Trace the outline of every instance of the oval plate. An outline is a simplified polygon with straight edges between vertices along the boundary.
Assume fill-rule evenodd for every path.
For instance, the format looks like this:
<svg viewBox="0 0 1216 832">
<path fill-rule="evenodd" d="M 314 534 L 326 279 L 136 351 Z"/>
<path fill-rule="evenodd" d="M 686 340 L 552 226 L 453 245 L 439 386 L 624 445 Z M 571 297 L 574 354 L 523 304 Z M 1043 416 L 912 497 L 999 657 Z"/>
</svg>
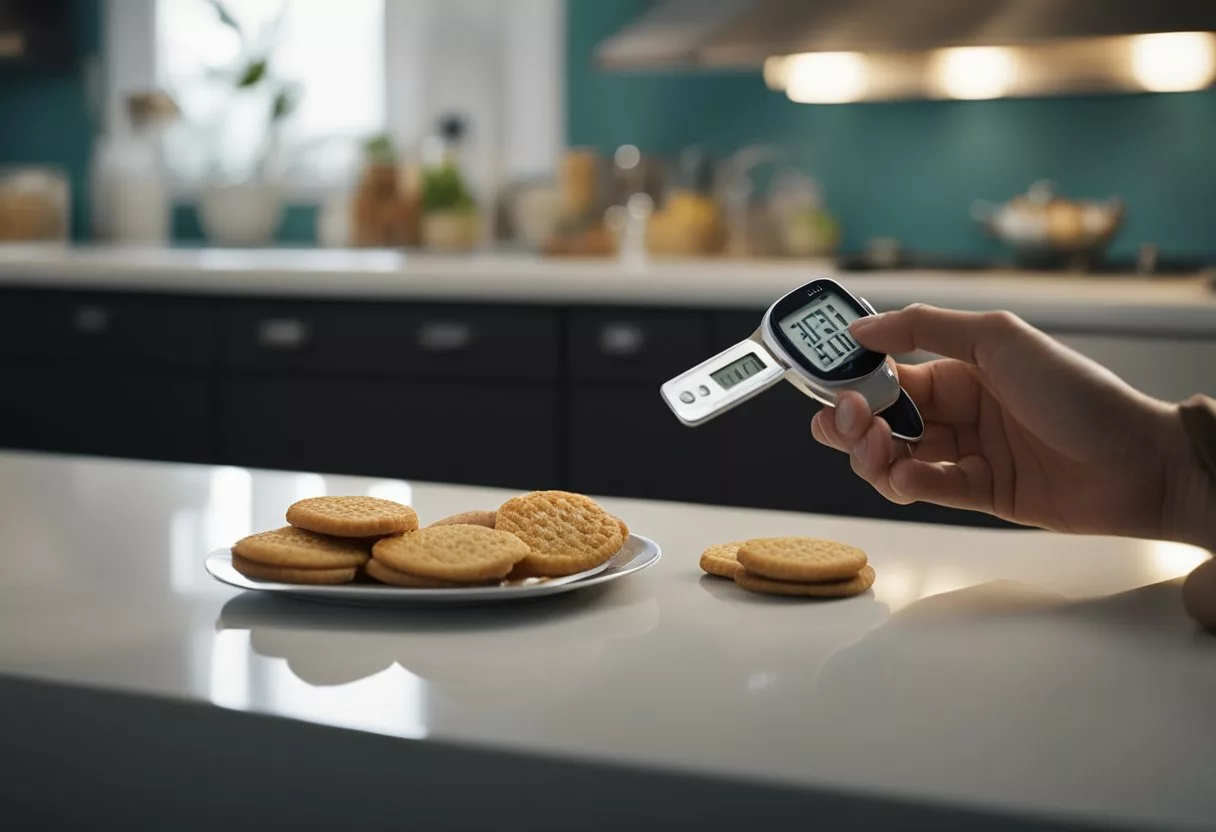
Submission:
<svg viewBox="0 0 1216 832">
<path fill-rule="evenodd" d="M 226 548 L 209 553 L 205 563 L 206 570 L 215 580 L 238 588 L 289 596 L 306 600 L 345 605 L 393 607 L 400 606 L 464 606 L 510 602 L 564 593 L 608 582 L 646 569 L 659 561 L 661 554 L 659 546 L 650 539 L 631 534 L 622 549 L 607 562 L 587 571 L 538 583 L 504 586 L 489 586 L 443 589 L 415 589 L 371 583 L 348 584 L 333 586 L 317 586 L 277 583 L 248 578 L 235 570 L 231 563 L 231 550 Z"/>
</svg>

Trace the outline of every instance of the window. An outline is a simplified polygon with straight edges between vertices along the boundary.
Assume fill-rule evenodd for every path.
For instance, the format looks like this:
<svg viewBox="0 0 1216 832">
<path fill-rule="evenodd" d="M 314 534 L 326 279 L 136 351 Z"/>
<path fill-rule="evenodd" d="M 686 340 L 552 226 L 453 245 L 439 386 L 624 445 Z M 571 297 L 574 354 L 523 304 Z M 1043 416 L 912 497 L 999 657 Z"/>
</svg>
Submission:
<svg viewBox="0 0 1216 832">
<path fill-rule="evenodd" d="M 470 128 L 464 157 L 472 190 L 489 201 L 503 182 L 552 176 L 562 147 L 563 0 L 222 0 L 237 27 L 224 23 L 211 0 L 104 0 L 104 129 L 118 133 L 126 130 L 125 96 L 155 85 L 170 91 L 185 116 L 166 136 L 165 156 L 180 196 L 188 198 L 207 181 L 243 179 L 259 169 L 263 158 L 291 195 L 308 201 L 351 186 L 364 138 L 387 130 L 404 151 L 415 153 L 443 115 L 460 114 Z M 273 80 L 299 92 L 298 106 L 277 132 L 277 145 L 270 149 L 267 123 L 276 85 L 254 85 L 235 96 L 230 78 L 268 40 L 275 42 L 269 70 Z"/>
<path fill-rule="evenodd" d="M 166 160 L 176 180 L 187 182 L 203 180 L 238 181 L 262 174 L 286 176 L 296 183 L 317 184 L 335 180 L 353 167 L 362 140 L 385 129 L 385 0 L 221 0 L 156 0 L 153 62 L 156 81 L 176 98 L 184 118 L 166 137 Z M 272 131 L 271 115 L 277 104 L 291 110 Z M 264 75 L 257 67 L 266 60 Z"/>
</svg>

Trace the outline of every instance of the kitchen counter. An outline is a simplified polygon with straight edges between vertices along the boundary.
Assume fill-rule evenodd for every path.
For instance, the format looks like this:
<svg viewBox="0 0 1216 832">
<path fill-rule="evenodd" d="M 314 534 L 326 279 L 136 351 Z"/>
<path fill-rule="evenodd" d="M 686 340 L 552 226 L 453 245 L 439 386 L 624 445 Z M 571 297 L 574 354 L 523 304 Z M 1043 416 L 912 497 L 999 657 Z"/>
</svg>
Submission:
<svg viewBox="0 0 1216 832">
<path fill-rule="evenodd" d="M 6 820 L 36 816 L 41 828 L 142 826 L 185 830 L 238 826 L 360 829 L 407 822 L 414 828 L 640 829 L 792 828 L 813 821 L 824 828 L 1049 828 L 1052 824 L 1164 829 L 1207 829 L 1216 813 L 1211 740 L 1216 734 L 1216 639 L 1196 632 L 1180 609 L 1177 580 L 1205 556 L 1193 548 L 1160 543 L 909 524 L 617 499 L 604 503 L 665 550 L 657 567 L 610 585 L 531 604 L 480 610 L 371 611 L 270 599 L 216 584 L 202 570 L 205 554 L 252 530 L 277 526 L 289 502 L 316 493 L 369 493 L 411 500 L 424 520 L 500 502 L 507 492 L 399 481 L 24 454 L 0 454 L 0 685 L 6 774 L 0 781 Z M 879 577 L 871 593 L 821 604 L 755 596 L 699 573 L 696 556 L 709 543 L 770 534 L 810 534 L 849 541 L 868 550 Z"/>
<path fill-rule="evenodd" d="M 668 260 L 630 266 L 614 260 L 545 258 L 523 254 L 427 255 L 386 251 L 51 248 L 0 246 L 0 285 L 178 293 L 371 299 L 436 299 L 510 302 L 760 309 L 814 275 L 834 275 L 835 267 L 827 261 Z M 917 301 L 972 310 L 1009 309 L 1039 326 L 1058 331 L 1207 337 L 1216 336 L 1216 297 L 1206 277 L 1077 276 L 1020 272 L 924 272 L 847 273 L 840 277 L 882 309 L 897 308 Z"/>
</svg>

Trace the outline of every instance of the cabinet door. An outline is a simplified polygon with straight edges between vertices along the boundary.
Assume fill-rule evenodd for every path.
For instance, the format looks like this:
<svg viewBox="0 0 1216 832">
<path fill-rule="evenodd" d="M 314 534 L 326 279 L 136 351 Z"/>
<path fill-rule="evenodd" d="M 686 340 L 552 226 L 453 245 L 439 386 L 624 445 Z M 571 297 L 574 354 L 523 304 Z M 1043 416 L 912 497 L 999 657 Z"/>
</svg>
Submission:
<svg viewBox="0 0 1216 832">
<path fill-rule="evenodd" d="M 222 456 L 230 464 L 287 469 L 370 475 L 527 489 L 558 486 L 557 394 L 548 387 L 497 383 L 483 384 L 408 383 L 355 380 L 251 377 L 234 379 L 224 386 L 222 410 Z"/>
<path fill-rule="evenodd" d="M 202 368 L 211 362 L 216 348 L 214 305 L 207 300 L 180 298 L 169 299 L 116 293 L 94 294 L 65 291 L 1 291 L 0 296 L 0 354 L 35 359 L 62 359 L 85 363 L 109 363 L 136 366 L 178 365 Z"/>
<path fill-rule="evenodd" d="M 659 396 L 657 387 L 632 385 L 578 384 L 571 386 L 567 408 L 569 422 L 568 481 L 573 490 L 595 494 L 724 504 L 722 479 L 726 472 L 713 457 L 722 452 L 714 438 L 722 433 L 714 424 L 693 429 L 680 424 Z"/>
<path fill-rule="evenodd" d="M 456 379 L 541 382 L 557 379 L 560 346 L 558 313 L 552 310 L 523 307 L 486 307 L 462 305 L 388 303 L 296 302 L 244 302 L 229 308 L 225 356 L 229 365 L 242 370 L 312 373 L 349 377 L 409 377 L 447 380 Z"/>
<path fill-rule="evenodd" d="M 0 381 L 6 392 L 0 411 L 0 446 L 137 458 L 207 462 L 212 460 L 210 421 L 212 402 L 209 384 L 202 376 L 183 371 L 145 371 L 108 368 L 72 368 L 45 366 L 0 365 Z"/>
</svg>

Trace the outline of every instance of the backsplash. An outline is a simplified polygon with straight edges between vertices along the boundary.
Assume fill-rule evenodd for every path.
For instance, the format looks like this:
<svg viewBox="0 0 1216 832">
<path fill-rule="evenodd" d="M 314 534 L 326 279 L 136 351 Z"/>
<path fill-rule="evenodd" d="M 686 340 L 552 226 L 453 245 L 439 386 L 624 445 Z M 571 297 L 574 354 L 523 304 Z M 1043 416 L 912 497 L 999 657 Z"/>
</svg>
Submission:
<svg viewBox="0 0 1216 832">
<path fill-rule="evenodd" d="M 0 165 L 51 165 L 62 169 L 69 175 L 73 196 L 72 229 L 75 239 L 88 239 L 90 226 L 88 184 L 94 132 L 96 128 L 84 67 L 74 72 L 29 75 L 0 74 Z M 80 54 L 96 56 L 100 46 L 101 13 L 99 0 L 72 0 L 72 34 Z"/>
<path fill-rule="evenodd" d="M 968 255 L 999 251 L 970 220 L 969 209 L 975 199 L 1002 200 L 1024 191 L 1035 179 L 1050 178 L 1072 197 L 1122 196 L 1128 204 L 1128 220 L 1113 249 L 1115 254 L 1130 254 L 1143 242 L 1155 242 L 1166 253 L 1216 256 L 1216 92 L 1062 99 L 802 105 L 766 88 L 758 73 L 605 73 L 593 67 L 593 47 L 647 6 L 646 0 L 568 0 L 567 138 L 571 145 L 593 146 L 608 154 L 622 143 L 634 143 L 644 151 L 668 154 L 694 143 L 724 155 L 756 141 L 777 145 L 823 186 L 826 202 L 843 224 L 846 248 L 856 249 L 871 237 L 890 236 L 921 250 Z"/>
</svg>

